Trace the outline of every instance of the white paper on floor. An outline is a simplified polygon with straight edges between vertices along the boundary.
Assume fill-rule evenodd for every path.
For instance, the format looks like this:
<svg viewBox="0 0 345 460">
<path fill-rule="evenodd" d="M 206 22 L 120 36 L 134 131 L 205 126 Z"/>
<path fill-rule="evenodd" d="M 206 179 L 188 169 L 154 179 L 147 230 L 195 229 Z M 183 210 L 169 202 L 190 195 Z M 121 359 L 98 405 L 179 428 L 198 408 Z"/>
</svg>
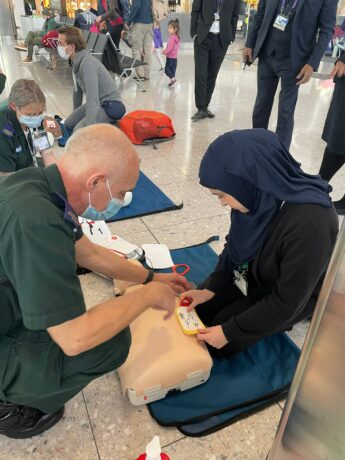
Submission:
<svg viewBox="0 0 345 460">
<path fill-rule="evenodd" d="M 98 242 L 98 244 L 104 247 L 114 251 L 121 255 L 122 254 L 126 255 L 128 258 L 132 258 L 136 259 L 139 258 L 143 251 L 136 245 L 116 235 L 112 235 L 105 239 Z"/>
<path fill-rule="evenodd" d="M 94 221 L 79 216 L 79 221 L 81 225 L 84 235 L 88 237 L 91 241 L 97 244 L 103 240 L 111 237 L 111 232 L 108 226 L 105 221 Z"/>
<path fill-rule="evenodd" d="M 172 267 L 174 264 L 169 249 L 166 245 L 162 244 L 142 244 L 141 246 L 145 252 L 145 256 L 147 265 L 151 268 L 156 269 L 164 269 Z"/>
<path fill-rule="evenodd" d="M 94 243 L 111 250 L 118 254 L 128 258 L 139 259 L 142 254 L 142 249 L 138 246 L 116 235 L 112 235 L 109 227 L 105 221 L 93 221 L 79 216 L 79 221 L 82 227 L 83 233 Z"/>
</svg>

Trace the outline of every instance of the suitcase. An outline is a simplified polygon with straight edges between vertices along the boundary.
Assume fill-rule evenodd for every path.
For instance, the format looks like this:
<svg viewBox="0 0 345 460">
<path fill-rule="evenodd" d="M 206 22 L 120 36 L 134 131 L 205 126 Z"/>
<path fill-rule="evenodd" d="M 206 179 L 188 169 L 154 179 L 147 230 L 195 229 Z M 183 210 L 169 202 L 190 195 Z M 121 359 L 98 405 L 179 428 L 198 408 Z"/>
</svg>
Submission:
<svg viewBox="0 0 345 460">
<path fill-rule="evenodd" d="M 163 113 L 154 111 L 138 110 L 125 115 L 122 119 L 118 121 L 118 126 L 127 136 L 133 144 L 141 145 L 152 144 L 169 140 L 175 137 L 175 133 L 171 118 Z"/>
<path fill-rule="evenodd" d="M 162 399 L 169 393 L 177 390 L 184 391 L 206 382 L 209 377 L 213 362 L 205 345 L 197 340 L 195 336 L 185 335 L 179 325 L 175 315 L 164 321 L 165 312 L 152 309 L 148 309 L 133 321 L 131 325 L 132 343 L 129 355 L 126 361 L 118 370 L 123 395 L 127 393 L 130 402 L 136 406 L 145 404 Z M 117 291 L 123 292 L 123 282 L 115 281 Z M 142 286 L 140 285 L 126 287 L 126 294 Z M 177 298 L 177 307 L 180 302 Z"/>
</svg>

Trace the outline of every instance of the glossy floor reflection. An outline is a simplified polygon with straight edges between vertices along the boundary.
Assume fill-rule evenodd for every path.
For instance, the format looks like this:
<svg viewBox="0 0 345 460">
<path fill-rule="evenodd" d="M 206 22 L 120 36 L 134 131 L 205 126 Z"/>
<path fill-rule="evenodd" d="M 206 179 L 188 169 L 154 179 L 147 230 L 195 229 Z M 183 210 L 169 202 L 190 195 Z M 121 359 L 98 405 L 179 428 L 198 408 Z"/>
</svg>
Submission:
<svg viewBox="0 0 345 460">
<path fill-rule="evenodd" d="M 145 84 L 146 92 L 142 92 L 132 82 L 121 89 L 123 99 L 128 111 L 136 109 L 151 109 L 163 111 L 172 117 L 177 134 L 173 141 L 159 145 L 158 151 L 148 147 L 138 147 L 142 170 L 172 199 L 185 202 L 183 210 L 159 214 L 112 224 L 112 231 L 138 244 L 159 241 L 173 248 L 202 242 L 213 234 L 224 238 L 229 226 L 229 217 L 217 200 L 198 184 L 198 168 L 201 157 L 209 144 L 217 135 L 232 129 L 250 127 L 252 110 L 256 94 L 256 65 L 243 71 L 239 52 L 244 43 L 240 41 L 230 48 L 221 70 L 210 108 L 217 116 L 194 124 L 189 120 L 194 112 L 193 59 L 192 50 L 184 49 L 179 57 L 177 73 L 178 85 L 173 89 L 168 89 L 168 79 L 158 71 L 158 66 L 155 62 L 150 83 Z M 271 445 L 281 414 L 281 405 L 276 405 L 210 436 L 198 439 L 186 438 L 176 430 L 161 428 L 151 419 L 145 407 L 135 409 L 121 395 L 116 374 L 110 374 L 90 384 L 81 394 L 68 403 L 64 420 L 46 434 L 26 441 L 15 441 L 0 437 L 0 460 L 62 459 L 67 460 L 134 460 L 142 452 L 145 445 L 155 434 L 159 434 L 165 451 L 175 460 L 194 458 L 201 460 L 264 460 Z M 301 88 L 296 113 L 295 128 L 291 151 L 307 172 L 317 173 L 325 146 L 320 137 L 333 89 L 332 80 L 313 79 L 309 84 Z M 53 114 L 68 115 L 72 107 L 72 78 L 68 66 L 60 60 L 56 69 L 52 71 L 46 69 L 46 62 L 41 60 L 30 65 L 21 63 L 24 54 L 13 51 L 13 41 L 3 38 L 0 42 L 0 53 L 8 79 L 7 89 L 1 98 L 6 97 L 10 85 L 19 77 L 34 78 L 41 86 L 47 96 L 47 111 Z M 80 277 L 88 305 L 92 305 L 113 296 L 111 283 L 93 274 Z M 345 168 L 332 181 L 335 200 L 344 192 Z M 290 334 L 299 346 L 303 344 L 307 323 L 302 323 Z M 274 129 L 276 121 L 276 108 L 275 104 L 270 127 Z M 331 64 L 327 64 L 319 70 L 324 74 L 329 72 Z M 211 244 L 219 252 L 223 246 L 220 241 Z"/>
</svg>

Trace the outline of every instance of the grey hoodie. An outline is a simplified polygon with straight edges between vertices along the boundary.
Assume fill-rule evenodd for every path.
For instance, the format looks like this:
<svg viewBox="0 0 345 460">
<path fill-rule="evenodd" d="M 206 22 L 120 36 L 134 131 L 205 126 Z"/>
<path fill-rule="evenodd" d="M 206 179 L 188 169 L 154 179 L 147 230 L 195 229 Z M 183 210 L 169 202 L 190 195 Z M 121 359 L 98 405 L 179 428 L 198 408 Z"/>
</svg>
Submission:
<svg viewBox="0 0 345 460">
<path fill-rule="evenodd" d="M 84 93 L 86 96 L 86 122 L 88 126 L 97 122 L 96 115 L 101 105 L 106 101 L 122 101 L 116 84 L 105 67 L 100 61 L 90 54 L 90 50 L 83 50 L 76 53 L 74 60 L 72 62 L 72 67 L 74 83 L 73 104 L 74 110 L 82 105 Z"/>
</svg>

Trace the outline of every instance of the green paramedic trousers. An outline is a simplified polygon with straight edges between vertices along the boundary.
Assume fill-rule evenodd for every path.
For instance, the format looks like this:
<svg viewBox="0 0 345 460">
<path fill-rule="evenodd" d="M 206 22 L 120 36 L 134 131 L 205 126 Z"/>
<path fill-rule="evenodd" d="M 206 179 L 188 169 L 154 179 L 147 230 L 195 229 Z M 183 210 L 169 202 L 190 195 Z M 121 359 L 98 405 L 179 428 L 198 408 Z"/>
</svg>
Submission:
<svg viewBox="0 0 345 460">
<path fill-rule="evenodd" d="M 5 336 L 0 336 L 0 400 L 36 408 L 46 413 L 56 411 L 83 389 L 91 381 L 121 366 L 127 358 L 131 342 L 131 337 L 129 327 L 108 341 L 90 350 L 73 357 L 66 356 L 62 351 L 51 339 L 47 331 L 27 331 L 22 326 L 13 330 Z"/>
</svg>

